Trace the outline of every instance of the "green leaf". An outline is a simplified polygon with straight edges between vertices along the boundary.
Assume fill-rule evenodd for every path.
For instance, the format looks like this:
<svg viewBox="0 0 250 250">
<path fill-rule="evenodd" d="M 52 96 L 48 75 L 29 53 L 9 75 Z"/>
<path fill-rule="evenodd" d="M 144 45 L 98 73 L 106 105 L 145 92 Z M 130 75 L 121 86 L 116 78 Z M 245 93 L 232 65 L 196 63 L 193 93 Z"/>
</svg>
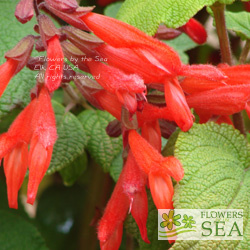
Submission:
<svg viewBox="0 0 250 250">
<path fill-rule="evenodd" d="M 72 162 L 67 166 L 60 170 L 60 175 L 61 175 L 63 179 L 64 185 L 68 186 L 72 186 L 87 168 L 87 164 L 88 160 L 87 159 L 87 155 L 85 151 L 84 153 L 79 156 Z"/>
<path fill-rule="evenodd" d="M 51 174 L 62 169 L 67 166 L 71 163 L 79 156 L 83 153 L 85 142 L 86 144 L 86 137 L 85 133 L 81 124 L 78 120 L 73 114 L 69 112 L 65 113 L 65 108 L 60 104 L 54 101 L 52 101 L 53 108 L 55 113 L 56 119 L 58 138 L 55 144 L 51 161 L 47 174 Z"/>
<path fill-rule="evenodd" d="M 185 34 L 181 34 L 181 35 L 174 39 L 173 40 L 165 41 L 164 42 L 173 48 L 179 55 L 183 63 L 188 63 L 189 61 L 188 55 L 184 52 L 187 51 L 198 46 L 195 42 L 194 42 Z"/>
<path fill-rule="evenodd" d="M 116 18 L 117 14 L 123 3 L 121 2 L 117 2 L 112 4 L 111 4 L 107 6 L 104 10 L 104 15 L 109 16 L 115 18 Z"/>
<path fill-rule="evenodd" d="M 168 27 L 175 28 L 179 27 L 183 25 L 200 10 L 207 5 L 212 5 L 217 0 L 184 0 L 180 1 L 172 0 L 161 0 L 157 1 L 147 0 L 126 0 L 118 13 L 117 18 L 134 26 L 147 33 L 150 35 L 154 35 L 160 23 L 165 23 Z"/>
<path fill-rule="evenodd" d="M 110 114 L 104 111 L 84 110 L 78 117 L 78 118 L 83 126 L 87 135 L 88 141 L 87 148 L 90 153 L 92 157 L 98 164 L 102 166 L 105 172 L 109 171 L 111 164 L 113 160 L 122 149 L 122 137 L 116 138 L 111 138 L 107 135 L 105 130 L 108 123 L 114 119 Z"/>
<path fill-rule="evenodd" d="M 162 151 L 162 155 L 165 156 L 173 156 L 174 154 L 175 147 L 176 141 L 178 137 L 180 130 L 181 129 L 177 129 L 171 136 L 168 140 L 167 144 L 166 145 Z"/>
<path fill-rule="evenodd" d="M 244 11 L 235 13 L 233 12 L 226 11 L 225 14 L 227 29 L 234 31 L 239 36 L 244 40 L 246 39 L 250 39 L 250 13 Z"/>
<path fill-rule="evenodd" d="M 119 154 L 116 156 L 112 162 L 111 167 L 110 165 L 110 170 L 109 172 L 114 181 L 117 182 L 118 179 L 122 170 L 123 166 L 123 160 L 122 155 L 123 151 L 121 150 Z"/>
<path fill-rule="evenodd" d="M 4 54 L 9 50 L 15 46 L 23 37 L 30 34 L 34 34 L 33 27 L 36 22 L 35 17 L 29 22 L 25 24 L 22 24 L 17 21 L 14 15 L 16 4 L 20 1 L 16 0 L 2 0 L 0 3 L 0 28 L 0 64 L 5 62 Z M 30 92 L 31 88 L 35 86 L 36 82 L 35 75 L 37 74 L 26 68 L 25 68 L 15 76 L 10 82 L 8 86 L 3 94 L 0 99 L 0 120 L 4 118 L 10 111 L 17 107 L 24 107 L 29 103 L 30 99 Z"/>
<path fill-rule="evenodd" d="M 6 211 L 0 210 L 0 248 L 4 250 L 18 250 L 22 249 L 37 250 L 37 249 L 42 250 L 48 250 L 43 239 L 37 229 L 31 224 L 24 219 L 19 216 L 12 213 Z"/>
<path fill-rule="evenodd" d="M 234 209 L 244 209 L 244 237 L 242 241 L 188 241 L 190 242 L 182 241 L 176 242 L 172 249 L 248 249 L 249 240 L 248 236 L 250 232 L 250 219 L 249 215 L 250 199 L 249 195 L 250 191 L 250 173 L 249 169 L 250 157 L 250 151 L 244 136 L 231 126 L 224 124 L 220 126 L 214 123 L 208 123 L 202 125 L 194 124 L 193 128 L 185 133 L 180 131 L 175 147 L 175 156 L 182 162 L 185 173 L 183 180 L 175 185 L 174 203 L 174 207 L 180 209 L 209 209 L 216 208 L 225 209 L 229 208 Z M 210 247 L 213 243 L 213 248 Z"/>
</svg>

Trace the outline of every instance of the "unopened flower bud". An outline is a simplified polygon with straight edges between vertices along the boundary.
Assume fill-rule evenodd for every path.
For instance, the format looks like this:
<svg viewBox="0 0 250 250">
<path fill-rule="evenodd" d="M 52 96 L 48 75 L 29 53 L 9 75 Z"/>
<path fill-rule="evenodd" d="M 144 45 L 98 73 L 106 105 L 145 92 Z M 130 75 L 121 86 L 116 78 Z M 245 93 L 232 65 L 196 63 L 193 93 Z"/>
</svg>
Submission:
<svg viewBox="0 0 250 250">
<path fill-rule="evenodd" d="M 79 7 L 77 1 L 75 0 L 45 0 L 46 3 L 50 6 L 60 11 L 68 13 L 72 13 Z"/>
<path fill-rule="evenodd" d="M 31 20 L 33 16 L 33 0 L 20 0 L 16 7 L 15 14 L 15 15 L 19 22 L 23 23 L 23 24 Z"/>
</svg>

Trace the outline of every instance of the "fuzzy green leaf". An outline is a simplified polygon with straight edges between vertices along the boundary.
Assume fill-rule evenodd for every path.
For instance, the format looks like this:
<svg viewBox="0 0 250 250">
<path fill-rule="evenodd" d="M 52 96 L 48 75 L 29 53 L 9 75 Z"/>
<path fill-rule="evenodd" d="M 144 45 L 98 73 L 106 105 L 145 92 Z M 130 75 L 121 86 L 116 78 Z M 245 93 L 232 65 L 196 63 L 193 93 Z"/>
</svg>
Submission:
<svg viewBox="0 0 250 250">
<path fill-rule="evenodd" d="M 27 35 L 34 34 L 33 27 L 35 23 L 35 17 L 29 22 L 25 24 L 22 24 L 17 21 L 14 15 L 16 4 L 20 1 L 16 0 L 2 0 L 0 3 L 0 39 L 0 64 L 5 63 L 4 53 L 13 48 L 21 39 Z M 17 107 L 24 107 L 29 103 L 30 99 L 30 90 L 36 83 L 35 77 L 36 73 L 26 68 L 25 68 L 15 76 L 10 82 L 8 86 L 3 94 L 0 99 L 0 120 L 10 113 L 10 111 Z"/>
<path fill-rule="evenodd" d="M 189 61 L 188 55 L 185 52 L 189 50 L 198 46 L 195 42 L 194 42 L 185 34 L 181 34 L 181 35 L 174 39 L 173 40 L 165 41 L 164 42 L 173 48 L 179 55 L 182 61 L 182 62 L 187 64 Z"/>
<path fill-rule="evenodd" d="M 105 172 L 109 171 L 112 162 L 121 150 L 122 146 L 122 141 L 121 137 L 117 138 L 111 138 L 107 135 L 105 130 L 108 123 L 114 119 L 109 113 L 102 111 L 86 110 L 81 113 L 78 118 L 83 126 L 87 135 L 88 140 L 87 149 L 98 164 L 102 166 Z"/>
<path fill-rule="evenodd" d="M 48 250 L 45 244 L 45 242 L 36 228 L 26 220 L 19 216 L 4 210 L 0 210 L 0 248 L 4 250 L 18 250 L 22 249 L 37 250 L 37 249 L 42 250 Z"/>
<path fill-rule="evenodd" d="M 161 0 L 157 1 L 147 0 L 126 0 L 118 13 L 117 18 L 134 26 L 142 30 L 150 35 L 154 35 L 160 23 L 165 23 L 168 27 L 175 28 L 179 27 L 183 25 L 200 10 L 205 6 L 211 5 L 217 0 L 185 0 L 181 1 L 171 0 Z"/>
<path fill-rule="evenodd" d="M 233 12 L 226 11 L 225 14 L 226 21 L 227 27 L 228 29 L 233 31 L 239 36 L 243 39 L 250 39 L 250 13 L 244 11 L 235 13 Z"/>
<path fill-rule="evenodd" d="M 174 203 L 174 207 L 180 209 L 210 209 L 214 208 L 221 209 L 244 209 L 244 236 L 243 241 L 177 241 L 172 249 L 248 249 L 250 229 L 250 199 L 249 195 L 250 191 L 250 173 L 249 169 L 250 161 L 250 151 L 244 136 L 231 126 L 224 124 L 220 126 L 212 123 L 202 125 L 194 124 L 193 128 L 186 133 L 182 132 L 179 135 L 175 147 L 175 155 L 183 164 L 185 175 L 182 181 L 175 185 Z"/>
<path fill-rule="evenodd" d="M 83 153 L 85 142 L 86 144 L 86 137 L 85 133 L 81 124 L 78 120 L 73 114 L 69 112 L 65 113 L 65 108 L 60 104 L 54 101 L 52 103 L 56 118 L 58 138 L 54 146 L 52 158 L 47 174 L 51 174 L 62 169 L 67 166 L 71 163 L 79 156 Z"/>
<path fill-rule="evenodd" d="M 117 2 L 112 4 L 111 4 L 107 6 L 104 10 L 104 15 L 109 16 L 115 18 L 116 18 L 118 12 L 122 5 L 122 2 Z"/>
<path fill-rule="evenodd" d="M 112 162 L 110 167 L 110 171 L 109 171 L 111 176 L 116 183 L 118 179 L 122 170 L 123 166 L 122 150 L 114 159 Z"/>
</svg>

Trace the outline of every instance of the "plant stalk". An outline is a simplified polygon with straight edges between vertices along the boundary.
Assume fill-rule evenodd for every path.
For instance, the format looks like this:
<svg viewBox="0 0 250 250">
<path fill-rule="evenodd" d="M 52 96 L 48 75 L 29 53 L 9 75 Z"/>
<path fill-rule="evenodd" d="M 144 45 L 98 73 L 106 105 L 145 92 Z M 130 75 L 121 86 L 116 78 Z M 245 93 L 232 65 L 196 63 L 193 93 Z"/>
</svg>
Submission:
<svg viewBox="0 0 250 250">
<path fill-rule="evenodd" d="M 225 9 L 225 5 L 220 3 L 216 2 L 211 8 L 213 12 L 216 26 L 216 28 L 219 40 L 221 53 L 222 62 L 230 65 L 234 64 L 232 62 L 232 56 L 230 44 L 228 35 L 226 27 L 225 17 L 224 13 Z"/>
<path fill-rule="evenodd" d="M 248 54 L 249 54 L 250 46 L 250 40 L 246 40 L 245 46 L 244 47 L 242 51 L 240 56 L 239 61 L 240 64 L 244 64 L 246 62 Z"/>
<path fill-rule="evenodd" d="M 231 48 L 227 30 L 226 26 L 225 17 L 224 10 L 225 12 L 225 5 L 220 3 L 216 2 L 211 8 L 213 12 L 216 26 L 216 28 L 219 40 L 221 53 L 221 58 L 223 63 L 227 63 L 229 65 L 233 65 Z M 245 130 L 244 121 L 241 112 L 232 115 L 234 127 L 239 130 L 242 134 L 246 135 Z"/>
</svg>

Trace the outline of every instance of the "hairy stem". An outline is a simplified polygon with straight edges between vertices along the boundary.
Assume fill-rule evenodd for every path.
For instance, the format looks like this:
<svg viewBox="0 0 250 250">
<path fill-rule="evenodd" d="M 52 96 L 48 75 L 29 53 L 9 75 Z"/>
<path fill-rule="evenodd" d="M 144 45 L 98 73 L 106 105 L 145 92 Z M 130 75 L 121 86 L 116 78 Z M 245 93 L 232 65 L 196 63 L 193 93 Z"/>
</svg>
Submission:
<svg viewBox="0 0 250 250">
<path fill-rule="evenodd" d="M 240 64 L 244 64 L 246 60 L 249 53 L 250 47 L 250 40 L 246 40 L 245 46 L 244 47 L 242 51 L 240 56 L 239 61 Z"/>
<path fill-rule="evenodd" d="M 222 62 L 227 64 L 232 65 L 232 56 L 230 44 L 228 35 L 226 27 L 225 16 L 224 14 L 225 6 L 224 4 L 221 4 L 217 2 L 211 7 L 213 12 L 216 26 L 216 28 L 219 40 L 221 53 Z"/>
<path fill-rule="evenodd" d="M 216 26 L 216 28 L 219 40 L 221 53 L 221 58 L 223 63 L 227 63 L 228 65 L 232 65 L 233 63 L 232 58 L 232 54 L 231 50 L 230 43 L 226 26 L 224 11 L 225 11 L 225 5 L 220 3 L 216 2 L 211 8 L 213 12 Z M 245 135 L 245 131 L 244 122 L 241 112 L 234 114 L 233 115 L 233 121 L 235 128 L 239 130 L 241 133 Z"/>
<path fill-rule="evenodd" d="M 233 114 L 233 123 L 236 129 L 237 129 L 245 136 L 246 136 L 245 127 L 243 117 L 240 111 L 239 113 L 237 113 Z"/>
<path fill-rule="evenodd" d="M 37 0 L 33 0 L 33 5 L 36 16 L 37 17 L 38 17 L 40 13 L 39 14 L 39 10 L 37 4 Z"/>
</svg>

